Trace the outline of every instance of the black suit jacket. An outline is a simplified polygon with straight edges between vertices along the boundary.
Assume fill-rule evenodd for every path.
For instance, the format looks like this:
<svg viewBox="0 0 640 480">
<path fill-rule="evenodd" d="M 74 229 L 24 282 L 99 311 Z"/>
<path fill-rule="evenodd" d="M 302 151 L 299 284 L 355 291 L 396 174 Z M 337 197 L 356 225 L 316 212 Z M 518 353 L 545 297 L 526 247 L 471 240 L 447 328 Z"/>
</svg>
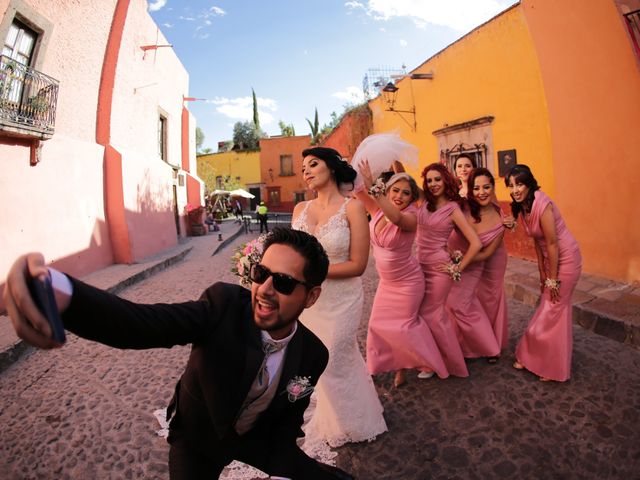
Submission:
<svg viewBox="0 0 640 480">
<path fill-rule="evenodd" d="M 217 283 L 206 289 L 199 301 L 176 304 L 161 304 L 147 305 L 134 303 L 90 286 L 72 278 L 74 291 L 70 306 L 62 316 L 65 328 L 82 337 L 115 347 L 129 349 L 164 348 L 192 343 L 192 349 L 185 371 L 176 387 L 176 393 L 169 408 L 177 411 L 171 423 L 169 440 L 182 435 L 190 444 L 206 453 L 225 445 L 230 437 L 235 435 L 233 428 L 242 404 L 262 362 L 263 355 L 260 331 L 254 323 L 249 291 L 236 285 Z M 250 432 L 253 437 L 263 438 L 276 450 L 295 445 L 295 439 L 302 435 L 303 414 L 309 403 L 309 396 L 291 403 L 285 389 L 289 381 L 296 376 L 309 377 L 312 384 L 316 384 L 328 361 L 328 351 L 321 341 L 299 322 L 297 330 L 287 347 L 281 378 L 275 396 L 267 410 L 263 412 Z"/>
</svg>

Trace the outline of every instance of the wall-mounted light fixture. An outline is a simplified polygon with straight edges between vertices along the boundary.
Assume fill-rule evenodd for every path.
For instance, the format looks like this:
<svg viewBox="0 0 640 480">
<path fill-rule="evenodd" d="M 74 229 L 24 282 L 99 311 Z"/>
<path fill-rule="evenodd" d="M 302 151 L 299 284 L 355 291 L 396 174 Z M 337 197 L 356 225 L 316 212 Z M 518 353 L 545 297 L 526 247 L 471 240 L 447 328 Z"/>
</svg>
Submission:
<svg viewBox="0 0 640 480">
<path fill-rule="evenodd" d="M 183 94 L 183 103 L 186 102 L 201 101 L 205 101 L 208 99 L 201 98 L 189 97 L 185 97 Z"/>
<path fill-rule="evenodd" d="M 271 181 L 275 180 L 274 179 L 273 174 L 273 168 L 269 168 L 268 171 Z"/>
<path fill-rule="evenodd" d="M 397 92 L 399 91 L 399 87 L 395 85 L 394 81 L 390 81 L 382 88 L 382 95 L 387 107 L 387 111 L 397 113 L 412 129 L 415 132 L 417 128 L 416 113 L 412 82 L 409 80 L 409 84 L 411 91 L 411 109 L 397 109 L 395 106 L 397 99 Z M 393 78 L 402 79 L 407 78 L 410 80 L 420 80 L 433 79 L 433 72 L 429 73 L 416 73 L 409 75 L 404 75 Z M 404 114 L 410 114 L 413 121 L 413 124 L 406 118 Z"/>
<path fill-rule="evenodd" d="M 144 52 L 143 55 L 143 60 L 145 59 L 147 51 L 152 50 L 157 51 L 158 48 L 163 48 L 167 47 L 171 48 L 174 46 L 171 44 L 165 44 L 161 45 L 155 44 L 153 45 L 146 45 L 140 46 L 141 50 Z"/>
</svg>

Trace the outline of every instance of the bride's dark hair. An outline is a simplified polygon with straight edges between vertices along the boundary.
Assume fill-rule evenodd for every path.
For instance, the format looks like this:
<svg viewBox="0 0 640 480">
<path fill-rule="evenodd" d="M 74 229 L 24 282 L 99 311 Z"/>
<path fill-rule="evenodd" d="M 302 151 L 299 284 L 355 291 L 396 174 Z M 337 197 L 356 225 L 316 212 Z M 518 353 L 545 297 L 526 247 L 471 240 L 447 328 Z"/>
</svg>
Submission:
<svg viewBox="0 0 640 480">
<path fill-rule="evenodd" d="M 331 172 L 339 188 L 343 184 L 351 184 L 351 191 L 354 187 L 354 181 L 357 175 L 355 170 L 347 161 L 343 160 L 339 152 L 334 149 L 326 147 L 315 147 L 303 150 L 302 154 L 303 158 L 309 156 L 313 156 L 324 161 Z"/>
</svg>

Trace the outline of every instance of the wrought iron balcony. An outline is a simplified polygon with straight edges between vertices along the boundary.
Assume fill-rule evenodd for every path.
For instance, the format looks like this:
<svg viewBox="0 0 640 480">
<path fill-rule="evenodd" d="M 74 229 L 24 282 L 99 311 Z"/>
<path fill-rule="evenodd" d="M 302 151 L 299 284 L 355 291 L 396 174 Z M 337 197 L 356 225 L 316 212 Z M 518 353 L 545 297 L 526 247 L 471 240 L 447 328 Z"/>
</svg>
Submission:
<svg viewBox="0 0 640 480">
<path fill-rule="evenodd" d="M 59 85 L 58 81 L 34 69 L 20 63 L 2 54 L 0 58 L 0 131 L 14 132 L 20 135 L 31 135 L 49 139 L 54 133 L 56 109 Z"/>
</svg>

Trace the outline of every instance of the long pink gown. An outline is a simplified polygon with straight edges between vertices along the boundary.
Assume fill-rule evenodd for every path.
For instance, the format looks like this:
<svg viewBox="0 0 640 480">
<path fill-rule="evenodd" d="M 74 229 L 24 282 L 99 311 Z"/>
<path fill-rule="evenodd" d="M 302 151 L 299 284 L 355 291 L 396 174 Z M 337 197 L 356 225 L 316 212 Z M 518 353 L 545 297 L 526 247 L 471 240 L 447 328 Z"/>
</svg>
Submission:
<svg viewBox="0 0 640 480">
<path fill-rule="evenodd" d="M 476 294 L 486 313 L 491 323 L 496 340 L 500 348 L 504 349 L 508 347 L 508 314 L 506 298 L 504 287 L 504 278 L 506 270 L 508 258 L 507 250 L 503 240 L 492 255 L 484 261 L 484 266 L 482 274 L 482 279 L 476 290 Z M 479 235 L 483 245 L 488 244 L 494 238 L 493 229 Z M 495 227 L 498 233 L 503 230 L 502 225 Z"/>
<path fill-rule="evenodd" d="M 451 323 L 446 308 L 446 300 L 453 283 L 452 278 L 446 273 L 440 272 L 436 269 L 440 264 L 450 262 L 450 258 L 447 248 L 447 241 L 454 227 L 451 217 L 452 213 L 460 207 L 454 202 L 449 202 L 434 212 L 429 212 L 425 205 L 418 209 L 418 224 L 416 240 L 417 249 L 416 254 L 425 278 L 425 294 L 419 312 L 419 321 L 426 321 L 430 328 L 446 366 L 448 373 L 455 376 L 464 377 L 468 376 L 468 372 L 456 333 L 455 326 Z"/>
<path fill-rule="evenodd" d="M 370 223 L 371 242 L 379 281 L 368 326 L 367 347 L 367 365 L 370 373 L 374 374 L 401 369 L 428 366 L 444 379 L 448 374 L 443 361 L 428 325 L 418 319 L 418 311 L 424 295 L 424 277 L 418 261 L 412 254 L 412 246 L 416 233 L 402 230 L 390 222 L 376 235 L 375 228 L 383 216 L 383 212 L 378 210 Z M 411 205 L 404 209 L 405 213 L 416 213 L 416 207 Z"/>
<path fill-rule="evenodd" d="M 447 309 L 451 316 L 451 320 L 457 327 L 460 344 L 465 358 L 490 357 L 496 356 L 501 352 L 489 318 L 476 293 L 477 287 L 484 281 L 482 277 L 485 261 L 470 263 L 462 273 L 460 282 L 454 282 L 447 298 Z M 464 252 L 468 249 L 469 243 L 466 238 L 455 228 L 449 240 L 449 249 Z M 484 248 L 504 229 L 501 223 L 479 236 Z"/>
<path fill-rule="evenodd" d="M 546 269 L 548 273 L 548 254 L 543 232 L 540 223 L 541 216 L 548 205 L 552 205 L 559 253 L 558 278 L 561 282 L 560 289 L 560 300 L 556 303 L 552 303 L 549 291 L 546 287 L 539 305 L 516 349 L 516 358 L 525 368 L 539 376 L 558 381 L 565 381 L 570 378 L 572 351 L 572 293 L 581 275 L 582 261 L 578 244 L 566 226 L 557 207 L 546 194 L 538 190 L 535 195 L 530 216 L 523 222 L 527 233 L 542 249 Z"/>
</svg>

